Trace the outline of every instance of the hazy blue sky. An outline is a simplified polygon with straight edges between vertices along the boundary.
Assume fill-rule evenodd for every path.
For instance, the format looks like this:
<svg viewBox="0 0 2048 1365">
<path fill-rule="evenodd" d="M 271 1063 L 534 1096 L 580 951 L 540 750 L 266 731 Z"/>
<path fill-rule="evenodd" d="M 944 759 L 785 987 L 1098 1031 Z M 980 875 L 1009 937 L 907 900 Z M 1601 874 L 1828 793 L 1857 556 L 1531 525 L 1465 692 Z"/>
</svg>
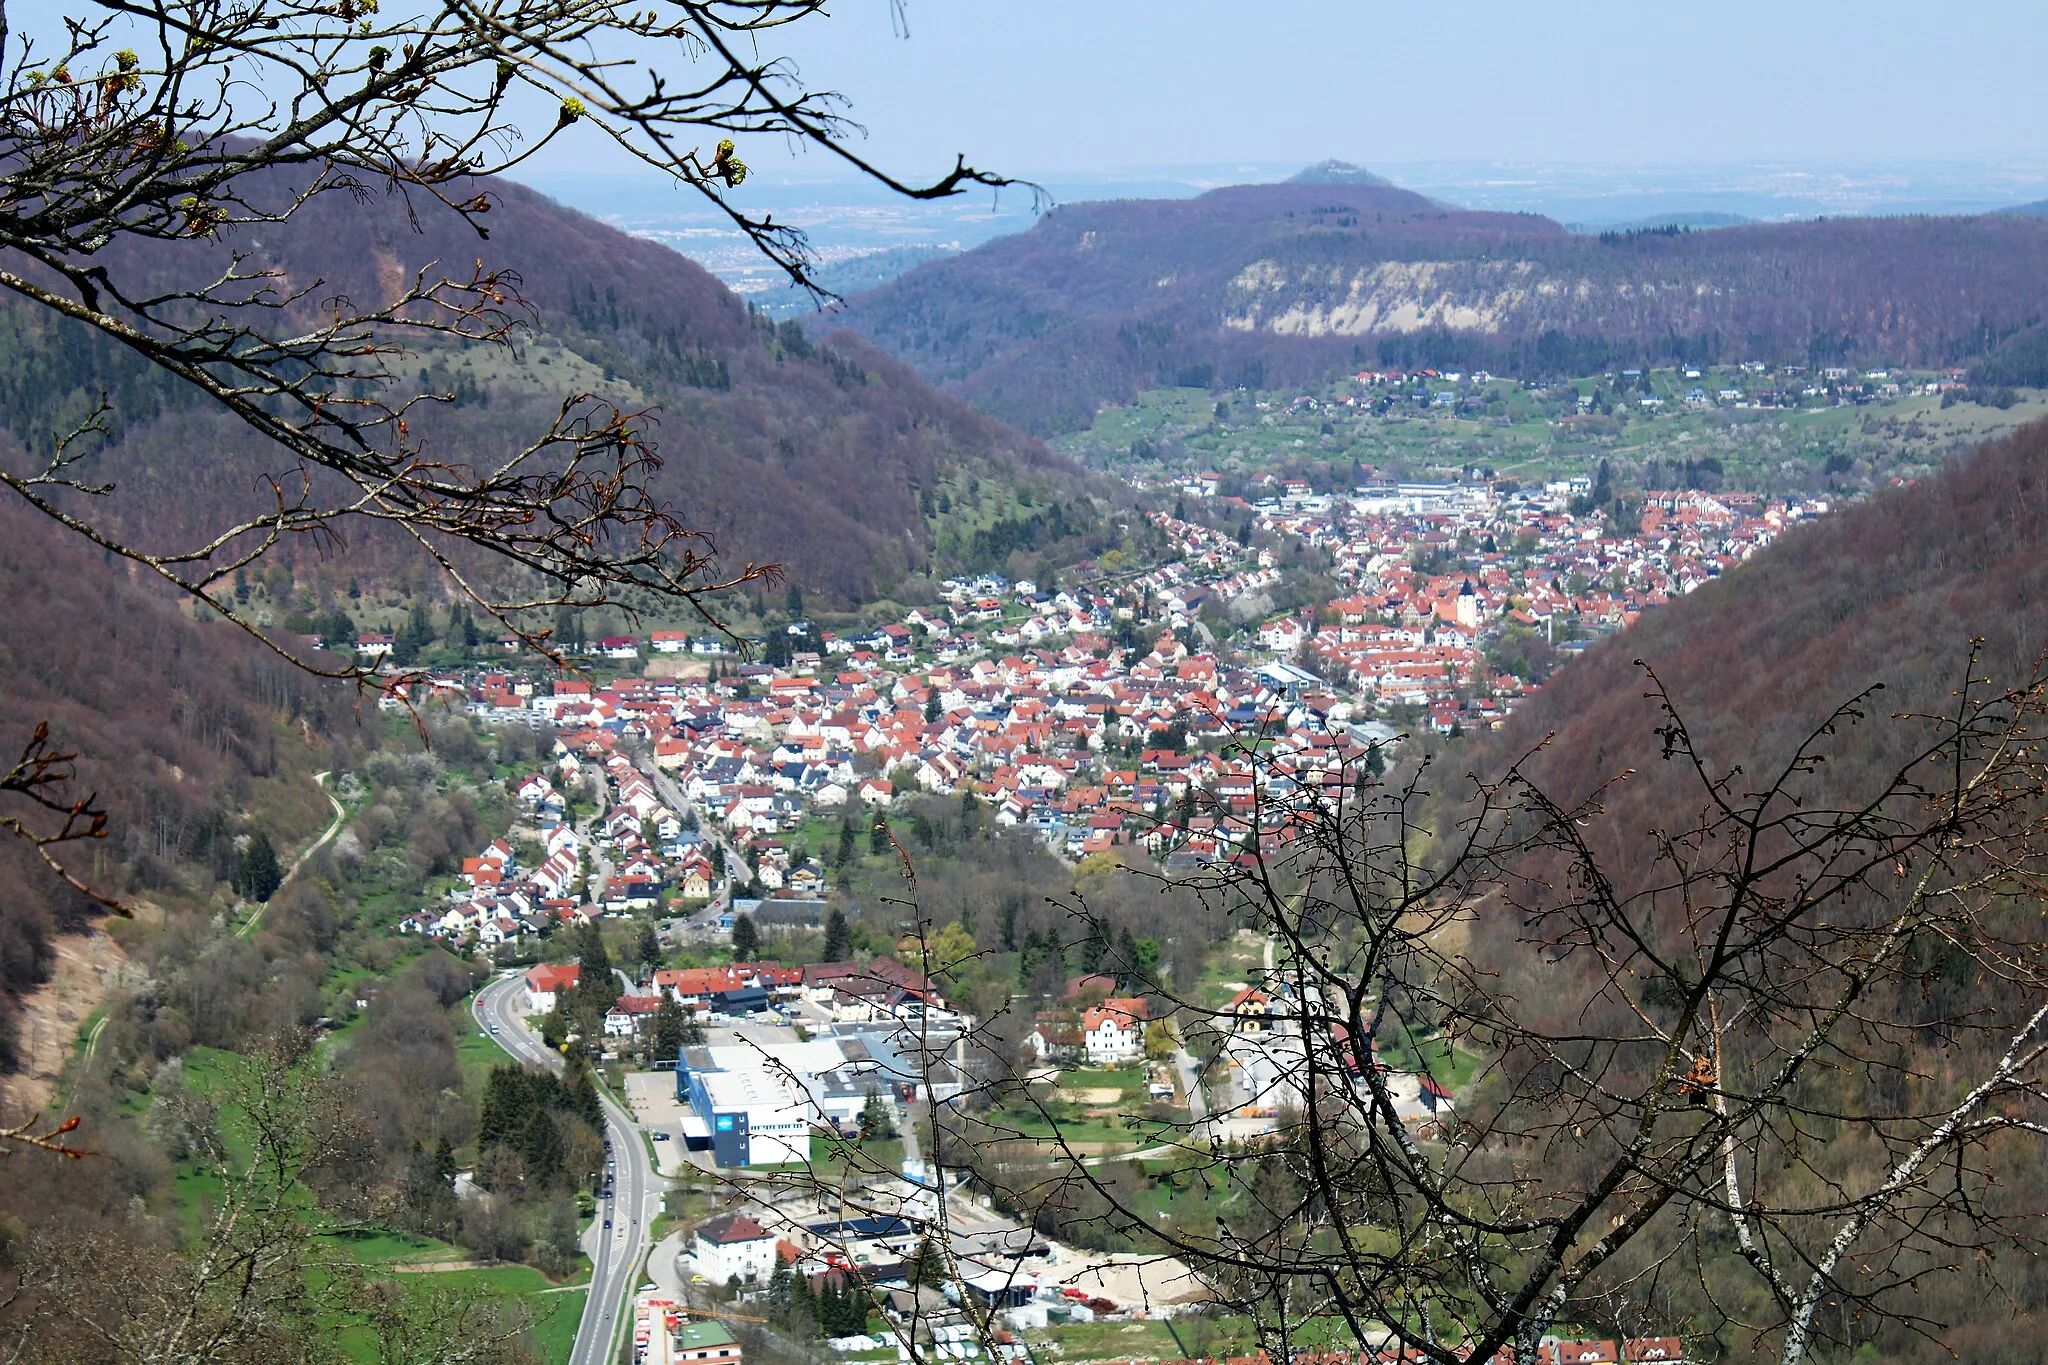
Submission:
<svg viewBox="0 0 2048 1365">
<path fill-rule="evenodd" d="M 1365 164 L 1439 159 L 1589 161 L 1595 163 L 2048 158 L 2047 5 L 2038 0 L 1955 3 L 1826 2 L 1685 4 L 1472 0 L 1456 5 L 1387 5 L 1358 0 L 908 0 L 909 40 L 893 35 L 888 0 L 838 0 L 830 17 L 788 31 L 806 80 L 847 92 L 878 156 L 897 166 L 932 167 L 962 150 L 980 162 L 1025 174 L 1166 163 L 1343 158 Z M 751 159 L 764 166 L 779 158 L 758 147 Z"/>
<path fill-rule="evenodd" d="M 846 92 L 876 158 L 909 174 L 934 172 L 962 151 L 977 163 L 1031 177 L 1144 166 L 1232 163 L 1293 166 L 1332 155 L 1368 166 L 1435 161 L 1605 164 L 1858 163 L 2027 160 L 2048 164 L 2047 4 L 2042 0 L 1916 0 L 1744 0 L 1683 4 L 1636 0 L 1468 0 L 1452 5 L 1322 0 L 905 0 L 909 38 L 897 36 L 889 0 L 834 0 L 830 13 L 770 34 L 812 85 Z M 587 138 L 565 139 L 529 167 L 540 174 L 628 171 L 630 162 Z M 94 9 L 89 0 L 9 0 L 17 31 L 52 28 L 57 15 Z M 772 139 L 753 139 L 741 154 L 764 172 L 789 165 Z"/>
</svg>

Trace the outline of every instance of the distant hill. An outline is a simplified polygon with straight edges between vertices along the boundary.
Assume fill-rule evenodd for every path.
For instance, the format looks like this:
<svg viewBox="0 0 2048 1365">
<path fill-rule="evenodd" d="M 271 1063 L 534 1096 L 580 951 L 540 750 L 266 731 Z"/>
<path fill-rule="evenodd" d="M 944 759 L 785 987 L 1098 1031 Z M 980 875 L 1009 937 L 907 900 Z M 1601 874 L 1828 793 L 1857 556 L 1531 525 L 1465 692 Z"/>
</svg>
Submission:
<svg viewBox="0 0 2048 1365">
<path fill-rule="evenodd" d="M 900 246 L 828 263 L 817 269 L 814 278 L 821 289 L 842 297 L 877 287 L 925 263 L 958 255 L 959 246 Z M 759 295 L 748 300 L 779 318 L 800 317 L 816 310 L 816 298 L 807 291 L 791 286 L 788 290 Z"/>
<path fill-rule="evenodd" d="M 1382 184 L 1304 182 L 1225 188 L 1188 200 L 1068 204 L 1028 231 L 921 268 L 853 300 L 846 320 L 879 346 L 994 415 L 1038 433 L 1082 427 L 1098 409 L 1160 384 L 1224 387 L 1310 382 L 1349 366 L 1482 366 L 1514 375 L 1582 373 L 1614 364 L 1674 359 L 1923 364 L 1971 360 L 2008 333 L 2048 315 L 2048 221 L 2011 216 L 1873 218 L 1727 227 L 1701 232 L 1621 231 L 1585 237 L 1539 216 L 1457 210 Z"/>
<path fill-rule="evenodd" d="M 2019 216 L 2048 216 L 2048 200 L 2040 200 L 2000 210 L 2004 213 Z"/>
<path fill-rule="evenodd" d="M 1381 188 L 1393 188 L 1393 182 L 1353 164 L 1334 159 L 1327 159 L 1304 169 L 1288 179 L 1287 183 L 1300 184 L 1327 184 Z"/>
<path fill-rule="evenodd" d="M 685 524 L 712 532 L 725 563 L 778 562 L 822 605 L 850 605 L 882 592 L 941 552 L 919 497 L 947 479 L 988 481 L 998 490 L 1031 483 L 1053 498 L 1081 486 L 1074 467 L 850 337 L 832 341 L 756 314 L 705 270 L 665 246 L 630 236 L 511 182 L 473 183 L 460 192 L 490 191 L 495 201 L 487 243 L 449 213 L 409 212 L 398 197 L 323 195 L 285 227 L 237 231 L 215 247 L 150 257 L 165 271 L 201 272 L 234 247 L 282 269 L 293 282 L 325 281 L 312 297 L 384 298 L 414 271 L 433 265 L 464 274 L 474 260 L 517 272 L 537 330 L 517 359 L 493 348 L 425 345 L 409 362 L 459 402 L 418 419 L 429 437 L 457 449 L 506 449 L 542 428 L 563 394 L 586 389 L 656 414 L 655 434 L 665 463 L 655 487 L 683 511 Z M 0 425 L 22 444 L 43 441 L 62 413 L 83 412 L 101 389 L 116 397 L 120 439 L 99 459 L 116 480 L 128 524 L 155 538 L 189 534 L 221 503 L 249 498 L 257 475 L 278 465 L 277 456 L 240 427 L 113 349 L 17 304 L 0 304 Z M 397 571 L 375 538 L 351 545 L 344 561 L 301 546 L 304 568 L 334 582 Z"/>
</svg>

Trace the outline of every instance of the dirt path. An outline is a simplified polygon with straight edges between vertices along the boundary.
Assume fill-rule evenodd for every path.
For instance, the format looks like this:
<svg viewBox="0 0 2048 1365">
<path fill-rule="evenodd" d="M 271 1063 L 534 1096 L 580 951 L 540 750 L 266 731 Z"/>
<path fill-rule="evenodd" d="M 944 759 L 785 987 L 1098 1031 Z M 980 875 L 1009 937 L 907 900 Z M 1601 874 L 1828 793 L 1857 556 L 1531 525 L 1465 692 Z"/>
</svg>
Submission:
<svg viewBox="0 0 2048 1365">
<path fill-rule="evenodd" d="M 42 1111 L 55 1099 L 62 1074 L 78 1043 L 80 1028 L 101 1003 L 109 987 L 119 978 L 127 959 L 117 943 L 97 926 L 90 934 L 63 934 L 54 939 L 55 962 L 50 980 L 22 998 L 21 1033 L 26 1061 L 22 1072 L 5 1079 L 5 1093 L 14 1106 L 28 1112 Z M 88 1035 L 79 1075 L 95 1054 L 103 1019 Z"/>
<path fill-rule="evenodd" d="M 25 1064 L 21 1072 L 0 1081 L 0 1091 L 12 1109 L 39 1113 L 56 1099 L 65 1067 L 76 1051 L 78 1059 L 72 1082 L 74 1087 L 94 1062 L 106 1020 L 97 1021 L 80 1046 L 79 1029 L 103 1001 L 109 987 L 118 980 L 128 960 L 118 944 L 99 926 L 86 935 L 58 935 L 55 941 L 56 959 L 50 981 L 23 996 L 21 1027 Z M 338 800 L 327 794 L 335 816 L 327 828 L 298 855 L 284 875 L 280 887 L 294 876 L 312 855 L 338 835 L 346 814 Z M 234 931 L 246 938 L 259 924 L 263 909 L 260 905 L 249 919 Z M 314 774 L 324 790 L 329 773 Z M 145 913 L 154 908 L 145 904 L 138 909 Z"/>
<path fill-rule="evenodd" d="M 299 854 L 285 871 L 276 891 L 288 884 L 310 857 L 337 835 L 346 816 L 342 804 L 330 793 L 325 793 L 325 787 L 329 772 L 314 773 L 314 779 L 322 788 L 334 811 L 334 817 L 326 829 Z M 259 904 L 246 921 L 235 930 L 236 937 L 248 938 L 259 925 L 269 901 Z"/>
</svg>

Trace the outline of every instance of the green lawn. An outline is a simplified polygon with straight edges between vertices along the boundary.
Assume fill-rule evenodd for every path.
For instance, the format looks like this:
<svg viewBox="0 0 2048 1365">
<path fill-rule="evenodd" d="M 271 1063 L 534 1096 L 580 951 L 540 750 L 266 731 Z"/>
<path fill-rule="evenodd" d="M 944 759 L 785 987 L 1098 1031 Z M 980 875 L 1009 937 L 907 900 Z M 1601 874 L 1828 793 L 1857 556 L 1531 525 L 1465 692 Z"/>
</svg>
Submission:
<svg viewBox="0 0 2048 1365">
<path fill-rule="evenodd" d="M 513 1060 L 510 1054 L 477 1025 L 469 1010 L 469 1003 L 466 999 L 450 1009 L 450 1021 L 456 1032 L 455 1046 L 456 1060 L 462 1072 L 465 1089 L 473 1087 L 480 1095 L 489 1071 Z"/>
<path fill-rule="evenodd" d="M 405 1263 L 466 1259 L 470 1253 L 450 1243 L 401 1231 L 380 1230 L 334 1234 L 322 1239 L 356 1264 L 401 1266 Z"/>
<path fill-rule="evenodd" d="M 1056 1345 L 1060 1361 L 1108 1360 L 1163 1361 L 1181 1358 L 1182 1354 L 1164 1321 L 1141 1322 L 1092 1322 L 1058 1326 L 1025 1334 L 1031 1345 Z"/>
<path fill-rule="evenodd" d="M 541 1273 L 523 1265 L 460 1271 L 432 1272 L 398 1275 L 394 1281 L 409 1295 L 424 1296 L 434 1290 L 462 1287 L 484 1287 L 499 1296 L 524 1298 L 535 1319 L 529 1333 L 545 1360 L 560 1365 L 568 1359 L 588 1291 L 585 1287 L 561 1288 L 550 1285 Z M 352 1359 L 368 1363 L 377 1360 L 375 1342 L 367 1331 L 353 1328 L 340 1334 L 340 1344 Z"/>
<path fill-rule="evenodd" d="M 1411 1042 L 1397 1037 L 1397 1031 L 1389 1029 L 1382 1032 L 1378 1054 L 1382 1062 L 1395 1070 L 1415 1074 L 1425 1071 L 1439 1083 L 1455 1094 L 1468 1084 L 1483 1064 L 1483 1059 L 1477 1054 L 1433 1036 Z"/>
<path fill-rule="evenodd" d="M 1202 1006 L 1219 1010 L 1226 1006 L 1242 986 L 1255 983 L 1263 973 L 1263 942 L 1254 938 L 1232 936 L 1216 946 L 1205 958 L 1196 988 L 1196 999 Z"/>
<path fill-rule="evenodd" d="M 549 1294 L 536 1295 L 533 1300 L 539 1317 L 529 1333 L 545 1359 L 558 1365 L 568 1360 L 587 1297 L 587 1288 L 576 1288 Z"/>
<path fill-rule="evenodd" d="M 999 1110 L 989 1116 L 989 1122 L 1008 1136 L 1050 1144 L 1056 1137 L 1075 1144 L 1101 1144 L 1120 1149 L 1139 1149 L 1184 1136 L 1183 1132 L 1168 1125 L 1141 1118 L 1085 1118 L 1070 1106 L 1049 1103 L 1046 1114 L 1030 1108 Z"/>
</svg>

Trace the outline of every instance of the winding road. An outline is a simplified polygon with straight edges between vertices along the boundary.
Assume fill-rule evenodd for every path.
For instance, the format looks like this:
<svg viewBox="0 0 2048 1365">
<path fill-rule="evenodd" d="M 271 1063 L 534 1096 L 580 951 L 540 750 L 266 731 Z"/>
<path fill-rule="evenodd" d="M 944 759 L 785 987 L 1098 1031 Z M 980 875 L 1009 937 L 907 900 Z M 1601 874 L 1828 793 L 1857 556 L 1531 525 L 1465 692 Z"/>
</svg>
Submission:
<svg viewBox="0 0 2048 1365">
<path fill-rule="evenodd" d="M 629 1114 L 601 1090 L 612 1193 L 599 1199 L 598 1216 L 584 1242 L 593 1263 L 589 1290 L 568 1365 L 606 1365 L 613 1359 L 617 1334 L 626 1324 L 625 1295 L 636 1285 L 666 1182 L 657 1177 L 640 1130 Z M 559 1072 L 565 1061 L 525 1025 L 523 1013 L 515 1012 L 524 991 L 523 977 L 516 973 L 499 977 L 477 993 L 470 1006 L 473 1017 L 515 1060 Z"/>
</svg>

